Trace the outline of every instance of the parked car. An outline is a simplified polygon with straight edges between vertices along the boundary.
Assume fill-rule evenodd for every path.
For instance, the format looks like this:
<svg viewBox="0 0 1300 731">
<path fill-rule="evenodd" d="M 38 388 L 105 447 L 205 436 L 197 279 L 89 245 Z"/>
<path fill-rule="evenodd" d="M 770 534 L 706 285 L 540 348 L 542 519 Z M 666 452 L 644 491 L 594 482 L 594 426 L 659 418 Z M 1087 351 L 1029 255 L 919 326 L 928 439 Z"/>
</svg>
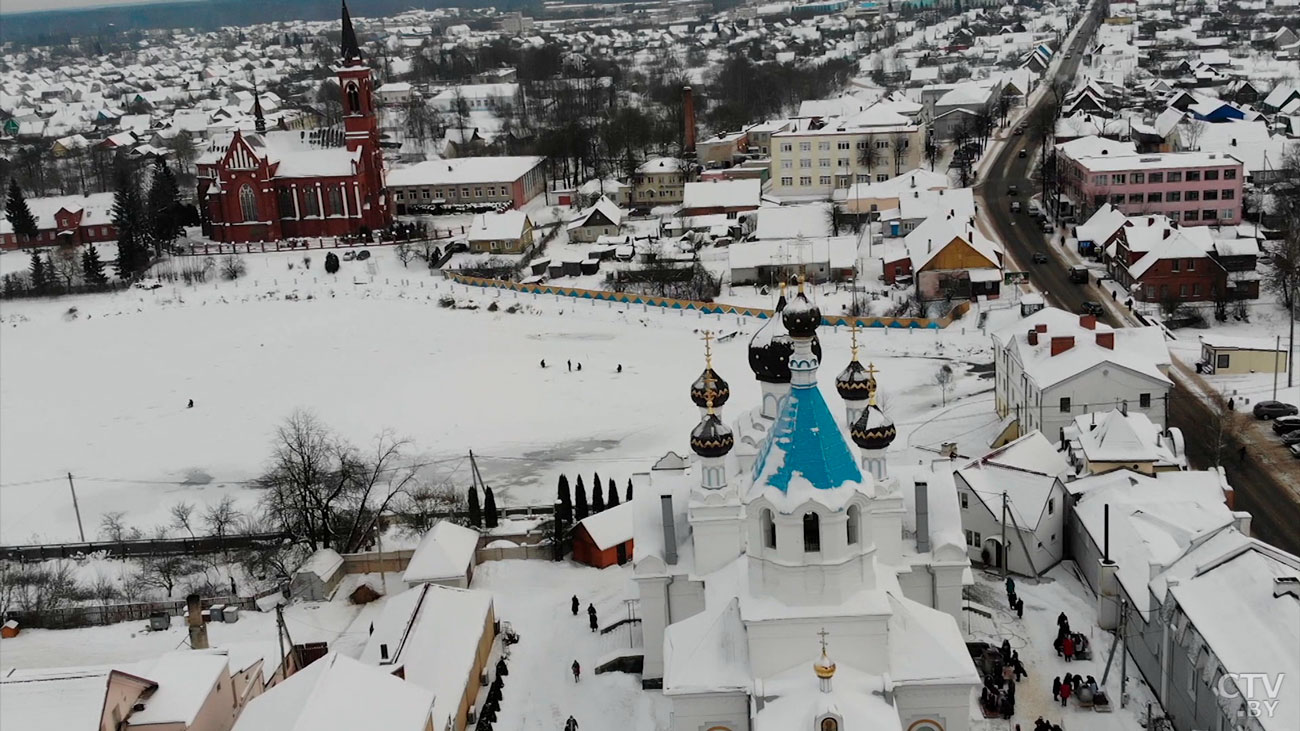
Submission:
<svg viewBox="0 0 1300 731">
<path fill-rule="evenodd" d="M 1291 416 L 1300 414 L 1300 410 L 1294 405 L 1272 400 L 1265 400 L 1256 403 L 1253 408 L 1253 414 L 1257 419 L 1266 420 L 1284 416 Z"/>
<path fill-rule="evenodd" d="M 1049 259 L 1045 253 L 1041 252 L 1035 252 L 1032 256 L 1033 263 L 1038 264 L 1043 264 L 1048 263 Z"/>
<path fill-rule="evenodd" d="M 1293 431 L 1288 433 L 1280 435 L 1280 439 L 1283 445 L 1288 446 L 1300 445 L 1300 431 Z"/>
<path fill-rule="evenodd" d="M 1053 224 L 1048 220 L 1044 218 L 1039 221 L 1040 230 L 1044 233 L 1050 234 L 1055 232 L 1055 228 Z"/>
<path fill-rule="evenodd" d="M 1288 448 L 1293 457 L 1300 459 L 1300 444 L 1295 444 L 1288 447 Z"/>
<path fill-rule="evenodd" d="M 1021 212 L 1021 205 L 1019 201 L 1012 201 L 1010 205 L 1010 209 L 1012 213 L 1017 213 Z"/>
<path fill-rule="evenodd" d="M 1024 126 L 1018 126 L 1013 129 L 1013 134 L 1018 136 L 1023 134 L 1024 130 Z"/>
<path fill-rule="evenodd" d="M 1085 284 L 1089 282 L 1089 277 L 1087 269 L 1081 266 L 1075 266 L 1070 268 L 1068 277 L 1070 282 L 1078 284 L 1080 283 Z"/>
<path fill-rule="evenodd" d="M 1283 416 L 1275 419 L 1272 427 L 1275 434 L 1283 434 L 1300 429 L 1300 416 Z"/>
<path fill-rule="evenodd" d="M 1096 301 L 1084 301 L 1080 307 L 1080 314 L 1092 315 L 1100 317 L 1105 315 L 1104 309 L 1100 303 Z"/>
</svg>

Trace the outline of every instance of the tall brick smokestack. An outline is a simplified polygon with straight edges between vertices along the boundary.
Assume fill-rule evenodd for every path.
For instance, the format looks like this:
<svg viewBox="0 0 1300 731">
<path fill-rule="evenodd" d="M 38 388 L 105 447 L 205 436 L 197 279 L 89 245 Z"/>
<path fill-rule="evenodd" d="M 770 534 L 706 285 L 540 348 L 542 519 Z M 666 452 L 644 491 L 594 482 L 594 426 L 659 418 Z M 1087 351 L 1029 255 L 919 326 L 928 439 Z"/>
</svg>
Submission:
<svg viewBox="0 0 1300 731">
<path fill-rule="evenodd" d="M 187 618 L 188 630 L 191 648 L 196 650 L 209 648 L 208 635 L 207 629 L 202 617 L 201 600 L 199 594 L 189 594 L 187 598 Z"/>
<path fill-rule="evenodd" d="M 696 148 L 696 128 L 694 102 L 692 88 L 686 85 L 683 89 L 684 137 L 684 150 L 688 152 L 694 152 Z"/>
</svg>

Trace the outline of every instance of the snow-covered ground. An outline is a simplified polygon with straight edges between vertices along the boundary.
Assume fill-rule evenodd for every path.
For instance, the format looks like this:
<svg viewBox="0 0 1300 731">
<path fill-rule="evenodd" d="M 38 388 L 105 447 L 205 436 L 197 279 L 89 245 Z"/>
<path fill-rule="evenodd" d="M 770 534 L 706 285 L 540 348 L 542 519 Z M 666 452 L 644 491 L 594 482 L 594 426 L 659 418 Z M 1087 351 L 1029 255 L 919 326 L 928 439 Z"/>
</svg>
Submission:
<svg viewBox="0 0 1300 731">
<path fill-rule="evenodd" d="M 168 522 L 168 508 L 179 500 L 207 505 L 231 494 L 248 510 L 257 496 L 246 484 L 264 468 L 274 427 L 297 408 L 310 409 L 341 435 L 362 446 L 387 427 L 410 438 L 430 480 L 450 477 L 468 485 L 467 451 L 472 448 L 501 506 L 550 502 L 557 475 L 597 472 L 620 483 L 671 448 L 684 453 L 688 432 L 699 417 L 686 392 L 703 365 L 701 330 L 737 335 L 715 345 L 715 365 L 732 386 L 732 408 L 754 407 L 760 391 L 748 368 L 746 342 L 762 321 L 483 290 L 451 285 L 415 263 L 404 269 L 390 248 L 375 248 L 368 262 L 345 262 L 338 275 L 325 275 L 318 251 L 307 270 L 299 253 L 245 255 L 248 273 L 242 280 L 46 300 L 6 301 L 0 309 L 0 373 L 0 544 L 77 539 L 66 473 L 73 473 L 88 538 L 106 511 L 125 511 L 127 524 L 145 529 Z M 926 420 L 924 412 L 941 400 L 932 378 L 941 358 L 988 363 L 989 344 L 971 324 L 942 331 L 868 331 L 860 335 L 861 357 L 880 368 L 882 389 L 903 434 Z M 823 330 L 825 354 L 821 384 L 834 404 L 833 377 L 849 359 L 849 334 Z M 441 309 L 436 300 L 448 294 L 480 306 L 475 311 Z M 974 392 L 987 385 L 960 369 L 955 394 Z M 523 307 L 516 315 L 503 311 L 511 303 Z M 502 311 L 485 309 L 497 297 Z"/>
</svg>

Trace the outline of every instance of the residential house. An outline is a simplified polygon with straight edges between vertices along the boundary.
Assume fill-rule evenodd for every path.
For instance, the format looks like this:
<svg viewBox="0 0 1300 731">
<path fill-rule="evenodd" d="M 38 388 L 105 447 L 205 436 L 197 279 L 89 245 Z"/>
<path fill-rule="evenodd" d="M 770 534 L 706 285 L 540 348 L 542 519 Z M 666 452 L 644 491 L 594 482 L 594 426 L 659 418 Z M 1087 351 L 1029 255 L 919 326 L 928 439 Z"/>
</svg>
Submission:
<svg viewBox="0 0 1300 731">
<path fill-rule="evenodd" d="M 508 156 L 504 157 L 468 157 L 429 161 L 389 171 L 386 176 L 387 187 L 391 191 L 399 213 L 405 214 L 418 207 L 444 205 L 485 205 L 508 202 L 513 208 L 521 208 L 537 196 L 544 193 L 546 183 L 545 158 L 537 156 Z"/>
<path fill-rule="evenodd" d="M 290 582 L 290 595 L 296 599 L 304 601 L 328 601 L 345 574 L 343 557 L 333 549 L 323 548 L 313 553 L 303 565 L 297 569 Z"/>
<path fill-rule="evenodd" d="M 727 247 L 728 266 L 731 273 L 731 281 L 736 284 L 749 283 L 773 286 L 802 274 L 815 282 L 833 281 L 840 282 L 853 280 L 857 272 L 857 254 L 858 236 L 825 237 L 769 239 L 734 243 Z"/>
<path fill-rule="evenodd" d="M 534 228 L 530 217 L 522 211 L 512 210 L 499 213 L 484 213 L 475 216 L 466 235 L 470 250 L 475 253 L 508 254 L 520 254 L 530 250 L 534 242 Z"/>
<path fill-rule="evenodd" d="M 434 725 L 429 712 L 436 702 L 431 690 L 405 681 L 383 670 L 332 651 L 296 673 L 248 705 L 235 727 L 235 731 L 352 731 L 369 728 L 391 731 L 444 731 L 443 727 Z"/>
<path fill-rule="evenodd" d="M 1149 475 L 1159 472 L 1186 470 L 1188 465 L 1181 432 L 1175 428 L 1163 431 L 1144 414 L 1136 410 L 1130 413 L 1125 403 L 1120 408 L 1080 415 L 1061 435 L 1063 449 L 1068 451 L 1072 471 L 1080 475 L 1099 474 L 1121 469 Z"/>
<path fill-rule="evenodd" d="M 1056 308 L 1045 308 L 992 335 L 995 349 L 995 408 L 999 416 L 1016 420 L 1021 435 L 1036 429 L 1059 438 L 1078 415 L 1127 403 L 1130 412 L 1140 411 L 1161 428 L 1166 424 L 1166 398 L 1173 384 L 1167 375 L 1171 362 L 1161 329 L 1154 327 L 1113 329 L 1089 315 L 1078 316 Z"/>
<path fill-rule="evenodd" d="M 924 222 L 904 239 L 908 260 L 906 267 L 892 266 L 886 266 L 886 281 L 910 274 L 915 281 L 916 295 L 922 301 L 975 299 L 981 297 L 995 298 L 999 296 L 1002 279 L 1002 252 L 995 242 L 988 239 L 966 220 L 951 218 L 945 213 L 939 213 Z"/>
<path fill-rule="evenodd" d="M 403 582 L 409 587 L 431 584 L 463 588 L 468 587 L 472 578 L 479 535 L 475 530 L 442 519 L 424 535 L 414 552 L 403 576 Z"/>
<path fill-rule="evenodd" d="M 430 99 L 431 107 L 447 116 L 480 111 L 492 111 L 507 106 L 522 107 L 522 93 L 520 85 L 516 83 L 489 83 L 485 84 L 467 84 L 450 87 L 439 92 Z"/>
<path fill-rule="evenodd" d="M 38 233 L 32 240 L 21 241 L 7 218 L 0 216 L 0 249 L 13 249 L 38 246 L 78 245 L 117 240 L 117 230 L 113 222 L 113 192 L 79 195 L 33 198 L 27 199 L 28 207 L 36 221 Z"/>
<path fill-rule="evenodd" d="M 870 182 L 856 183 L 846 188 L 839 188 L 834 191 L 832 198 L 836 205 L 840 207 L 841 212 L 854 215 L 865 215 L 898 208 L 900 198 L 915 191 L 932 191 L 949 188 L 951 184 L 948 176 L 943 173 L 933 172 L 923 168 L 918 168 L 880 182 Z"/>
<path fill-rule="evenodd" d="M 601 196 L 593 205 L 584 210 L 566 226 L 570 243 L 591 243 L 603 236 L 615 236 L 620 232 L 625 212 L 605 196 Z"/>
<path fill-rule="evenodd" d="M 687 173 L 682 161 L 676 158 L 658 157 L 647 160 L 638 167 L 635 174 L 632 200 L 636 206 L 649 207 L 660 205 L 678 205 L 682 203 L 684 187 Z"/>
<path fill-rule="evenodd" d="M 767 205 L 760 206 L 752 215 L 756 220 L 753 234 L 754 238 L 762 240 L 827 238 L 833 234 L 832 218 L 833 210 L 829 203 L 820 202 L 781 206 Z"/>
<path fill-rule="evenodd" d="M 698 140 L 696 144 L 696 158 L 699 164 L 707 168 L 728 167 L 744 159 L 749 146 L 747 132 L 743 130 L 737 132 L 721 133 Z"/>
<path fill-rule="evenodd" d="M 1065 541 L 1066 492 L 1060 477 L 1069 469 L 1065 459 L 1042 433 L 1034 431 L 955 469 L 954 474 L 968 554 L 972 560 L 990 567 L 1002 567 L 1004 560 L 1009 571 L 1026 576 L 1040 576 L 1062 559 Z"/>
<path fill-rule="evenodd" d="M 480 692 L 485 693 L 491 655 L 497 638 L 497 622 L 491 593 L 429 584 L 424 584 L 387 598 L 361 653 L 360 661 L 403 679 L 407 684 L 433 693 L 430 713 L 436 731 L 463 731 L 470 728 Z"/>
<path fill-rule="evenodd" d="M 588 516 L 574 526 L 572 540 L 573 561 L 598 568 L 625 564 L 633 556 L 633 504 L 629 501 Z"/>
<path fill-rule="evenodd" d="M 719 180 L 706 182 L 686 183 L 683 190 L 682 211 L 683 216 L 697 216 L 713 214 L 724 214 L 733 219 L 742 213 L 755 210 L 759 207 L 762 195 L 762 183 L 757 180 Z"/>
</svg>

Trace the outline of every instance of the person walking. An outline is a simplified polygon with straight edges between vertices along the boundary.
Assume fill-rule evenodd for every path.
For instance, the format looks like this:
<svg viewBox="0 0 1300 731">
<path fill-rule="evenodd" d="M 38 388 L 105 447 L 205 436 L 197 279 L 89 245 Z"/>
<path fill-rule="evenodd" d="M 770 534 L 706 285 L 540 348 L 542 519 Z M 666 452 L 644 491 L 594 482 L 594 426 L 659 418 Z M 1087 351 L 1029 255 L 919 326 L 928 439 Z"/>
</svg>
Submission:
<svg viewBox="0 0 1300 731">
<path fill-rule="evenodd" d="M 547 368 L 546 367 L 546 363 L 545 359 L 541 359 L 540 362 L 540 367 L 543 369 Z"/>
<path fill-rule="evenodd" d="M 567 367 L 569 372 L 572 372 L 573 368 L 572 361 L 570 360 L 566 360 Z"/>
<path fill-rule="evenodd" d="M 571 668 L 575 683 L 579 682 L 580 674 L 580 667 L 579 662 L 575 659 L 572 664 Z"/>
<path fill-rule="evenodd" d="M 188 402 L 187 408 L 192 408 L 194 407 L 194 403 L 193 399 L 189 399 Z"/>
<path fill-rule="evenodd" d="M 621 374 L 623 370 L 622 365 L 618 363 L 616 370 L 617 373 Z"/>
<path fill-rule="evenodd" d="M 1072 635 L 1067 635 L 1063 642 L 1063 651 L 1065 662 L 1070 663 L 1073 659 L 1075 648 L 1075 643 Z"/>
<path fill-rule="evenodd" d="M 1017 598 L 1015 609 L 1019 619 L 1023 619 L 1024 605 L 1023 598 Z"/>
<path fill-rule="evenodd" d="M 1058 676 L 1053 679 L 1052 688 L 1054 701 L 1055 700 L 1059 699 L 1061 691 L 1062 685 L 1061 678 Z"/>
<path fill-rule="evenodd" d="M 566 722 L 565 727 L 565 731 L 578 731 L 579 728 L 578 723 L 574 717 L 570 716 Z"/>
<path fill-rule="evenodd" d="M 597 614 L 594 605 L 589 605 L 588 609 L 589 623 L 590 628 L 593 633 L 597 631 L 598 625 Z"/>
<path fill-rule="evenodd" d="M 577 365 L 577 371 L 581 372 L 582 368 L 582 364 L 579 362 Z"/>
<path fill-rule="evenodd" d="M 1062 683 L 1060 690 L 1060 696 L 1061 706 L 1065 707 L 1071 694 L 1071 686 L 1067 683 Z"/>
<path fill-rule="evenodd" d="M 575 594 L 571 599 L 571 610 L 573 615 L 577 617 L 580 607 L 580 602 L 577 596 Z"/>
</svg>

